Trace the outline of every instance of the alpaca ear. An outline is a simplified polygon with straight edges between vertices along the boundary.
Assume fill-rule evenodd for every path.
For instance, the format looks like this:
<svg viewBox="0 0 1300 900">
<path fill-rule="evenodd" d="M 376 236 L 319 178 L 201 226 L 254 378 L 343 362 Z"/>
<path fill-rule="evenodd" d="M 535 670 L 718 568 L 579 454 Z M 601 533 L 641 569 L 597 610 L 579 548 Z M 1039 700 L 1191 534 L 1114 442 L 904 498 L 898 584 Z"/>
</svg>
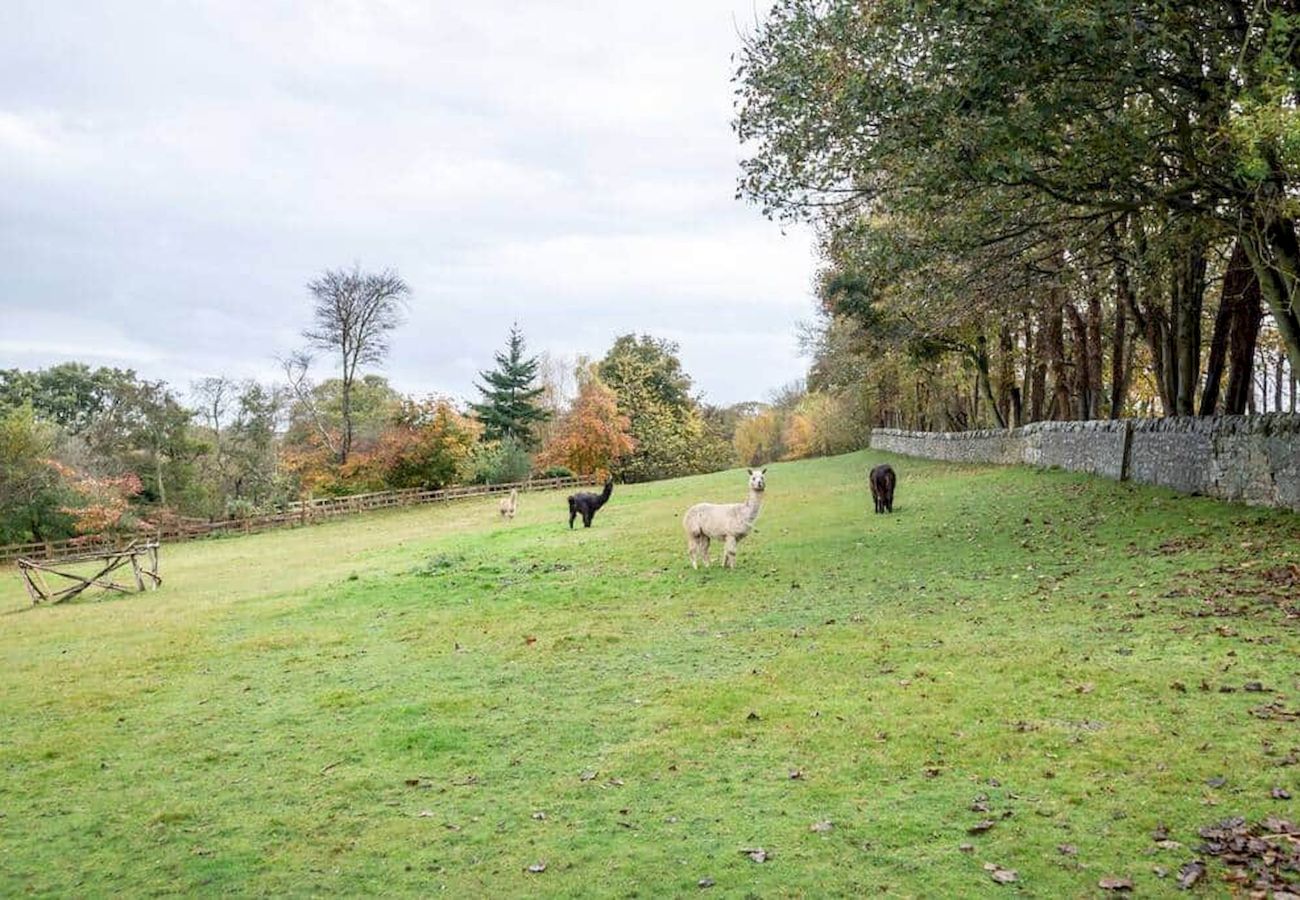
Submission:
<svg viewBox="0 0 1300 900">
<path fill-rule="evenodd" d="M 751 468 L 747 468 L 747 473 L 751 475 L 754 474 L 754 470 Z"/>
<path fill-rule="evenodd" d="M 765 475 L 766 470 L 766 467 L 760 470 L 759 474 L 764 475 Z"/>
</svg>

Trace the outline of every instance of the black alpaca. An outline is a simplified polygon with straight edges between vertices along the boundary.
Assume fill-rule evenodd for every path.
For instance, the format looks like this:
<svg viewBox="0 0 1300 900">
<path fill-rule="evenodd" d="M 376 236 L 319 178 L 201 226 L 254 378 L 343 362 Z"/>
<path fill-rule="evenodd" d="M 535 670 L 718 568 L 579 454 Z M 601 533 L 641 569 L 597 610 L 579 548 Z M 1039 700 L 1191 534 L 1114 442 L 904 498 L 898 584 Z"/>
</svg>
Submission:
<svg viewBox="0 0 1300 900">
<path fill-rule="evenodd" d="M 869 476 L 870 487 L 875 505 L 875 513 L 892 513 L 893 498 L 896 481 L 895 471 L 888 465 L 880 465 L 871 470 Z"/>
<path fill-rule="evenodd" d="M 575 518 L 581 514 L 584 527 L 590 527 L 595 514 L 609 499 L 612 493 L 613 479 L 606 479 L 603 490 L 600 494 L 581 492 L 569 496 L 568 501 L 570 517 L 569 521 L 570 529 L 574 527 Z"/>
</svg>

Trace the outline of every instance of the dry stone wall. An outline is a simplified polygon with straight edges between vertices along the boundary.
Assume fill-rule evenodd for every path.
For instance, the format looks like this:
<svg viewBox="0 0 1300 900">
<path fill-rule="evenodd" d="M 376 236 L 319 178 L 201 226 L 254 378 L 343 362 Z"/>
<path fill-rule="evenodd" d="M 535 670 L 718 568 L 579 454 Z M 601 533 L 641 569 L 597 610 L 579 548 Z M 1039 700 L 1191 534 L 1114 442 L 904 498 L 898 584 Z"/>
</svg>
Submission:
<svg viewBox="0 0 1300 900">
<path fill-rule="evenodd" d="M 877 429 L 872 432 L 871 448 L 913 456 L 967 463 L 1025 464 L 1090 473 L 1258 505 L 1282 507 L 1300 511 L 1300 414 L 1272 414 L 1253 416 L 1194 417 L 1108 421 L 1034 423 L 1019 429 L 940 433 Z"/>
</svg>

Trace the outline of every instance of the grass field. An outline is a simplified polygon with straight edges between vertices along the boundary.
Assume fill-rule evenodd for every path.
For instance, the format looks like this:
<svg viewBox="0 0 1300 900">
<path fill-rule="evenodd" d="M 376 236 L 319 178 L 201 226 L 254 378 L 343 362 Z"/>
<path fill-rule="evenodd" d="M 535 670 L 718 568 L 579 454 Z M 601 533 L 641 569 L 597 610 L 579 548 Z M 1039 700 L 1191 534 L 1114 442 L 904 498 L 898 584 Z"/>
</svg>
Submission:
<svg viewBox="0 0 1300 900">
<path fill-rule="evenodd" d="M 734 571 L 689 569 L 678 519 L 691 501 L 743 499 L 743 472 L 618 488 L 591 530 L 568 531 L 562 496 L 523 495 L 514 523 L 495 522 L 495 500 L 376 514 L 305 529 L 164 548 L 161 591 L 29 610 L 15 571 L 1 569 L 0 642 L 0 894 L 151 894 L 754 895 L 962 896 L 1010 891 L 1045 897 L 1095 895 L 1101 877 L 1130 876 L 1139 895 L 1174 893 L 1174 872 L 1195 855 L 1198 828 L 1232 815 L 1300 817 L 1300 800 L 1274 799 L 1275 787 L 1300 798 L 1300 643 L 1300 588 L 1285 579 L 1300 557 L 1300 518 L 1055 472 L 953 466 L 863 453 L 769 468 L 766 508 Z M 885 458 L 900 471 L 895 515 L 873 516 L 864 471 Z M 1224 893 L 1221 869 L 1212 862 L 1199 892 Z M 985 862 L 1017 871 L 1014 885 L 994 884 Z M 1170 837 L 1158 847 L 1152 833 L 1163 822 Z"/>
</svg>

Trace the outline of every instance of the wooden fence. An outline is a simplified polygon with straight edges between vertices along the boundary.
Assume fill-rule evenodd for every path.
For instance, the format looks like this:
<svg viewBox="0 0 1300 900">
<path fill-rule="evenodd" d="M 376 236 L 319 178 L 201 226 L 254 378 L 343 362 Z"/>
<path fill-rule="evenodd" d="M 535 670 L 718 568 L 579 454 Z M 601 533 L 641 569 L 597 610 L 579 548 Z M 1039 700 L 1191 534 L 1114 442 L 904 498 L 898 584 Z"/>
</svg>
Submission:
<svg viewBox="0 0 1300 900">
<path fill-rule="evenodd" d="M 468 485 L 435 490 L 411 489 L 322 498 L 286 504 L 283 510 L 272 513 L 222 521 L 186 519 L 134 535 L 134 539 L 145 537 L 161 543 L 183 542 L 212 535 L 250 533 L 315 524 L 340 516 L 375 510 L 441 502 L 504 493 L 517 489 L 521 492 L 556 490 L 597 484 L 595 476 L 574 476 L 561 478 L 533 479 L 521 482 L 490 485 Z M 110 548 L 133 539 L 131 535 L 90 535 L 65 540 L 0 546 L 0 564 L 10 563 L 21 557 L 32 559 L 56 559 L 63 556 Z"/>
</svg>

